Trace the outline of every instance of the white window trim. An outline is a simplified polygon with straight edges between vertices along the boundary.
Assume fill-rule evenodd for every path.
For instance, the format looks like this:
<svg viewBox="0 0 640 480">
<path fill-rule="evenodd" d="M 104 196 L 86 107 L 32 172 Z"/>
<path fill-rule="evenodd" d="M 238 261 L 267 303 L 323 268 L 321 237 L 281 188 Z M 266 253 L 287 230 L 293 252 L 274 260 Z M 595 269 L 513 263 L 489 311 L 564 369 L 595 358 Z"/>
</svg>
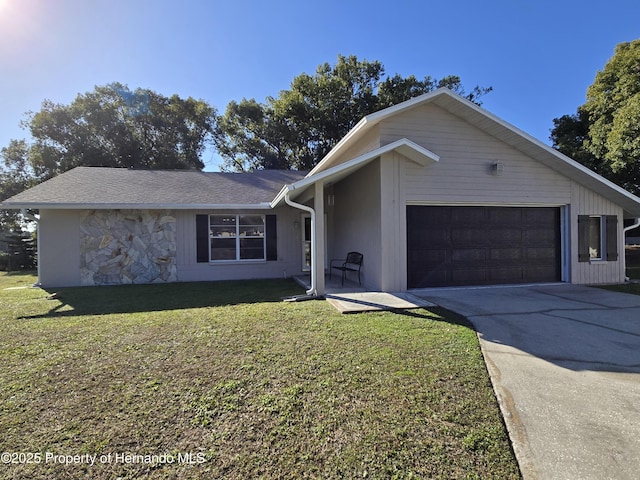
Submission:
<svg viewBox="0 0 640 480">
<path fill-rule="evenodd" d="M 208 214 L 209 247 L 208 249 L 209 255 L 209 263 L 214 264 L 252 263 L 259 263 L 266 262 L 267 249 L 266 246 L 266 217 L 262 214 L 249 214 Z M 211 258 L 212 250 L 212 242 L 213 238 L 211 231 L 212 226 L 211 219 L 214 216 L 235 217 L 235 224 L 236 230 L 234 238 L 235 242 L 236 258 L 234 259 L 216 260 Z M 240 218 L 245 216 L 259 216 L 262 220 L 263 233 L 262 237 L 262 244 L 263 254 L 262 258 L 240 259 L 240 240 L 247 237 L 240 237 Z M 261 238 L 259 237 L 248 237 L 251 238 Z"/>
</svg>

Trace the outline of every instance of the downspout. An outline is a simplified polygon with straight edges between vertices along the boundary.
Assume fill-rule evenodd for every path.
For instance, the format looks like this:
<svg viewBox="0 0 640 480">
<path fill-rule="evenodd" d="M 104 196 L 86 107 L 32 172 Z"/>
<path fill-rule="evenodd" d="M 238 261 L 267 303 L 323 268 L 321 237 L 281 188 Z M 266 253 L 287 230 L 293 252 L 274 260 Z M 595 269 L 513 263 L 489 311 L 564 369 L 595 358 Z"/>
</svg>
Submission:
<svg viewBox="0 0 640 480">
<path fill-rule="evenodd" d="M 40 250 L 41 252 L 40 243 L 41 242 L 40 235 L 40 219 L 32 214 L 28 213 L 25 209 L 21 209 L 22 216 L 36 223 L 37 255 L 37 273 L 38 281 L 34 286 L 41 286 L 41 271 Z"/>
<path fill-rule="evenodd" d="M 626 237 L 626 232 L 636 228 L 640 226 L 640 218 L 635 218 L 634 220 L 634 224 L 624 228 L 623 231 Z M 625 239 L 626 242 L 626 238 Z"/>
<path fill-rule="evenodd" d="M 623 228 L 623 237 L 624 243 L 626 246 L 626 234 L 627 232 L 640 226 L 640 217 L 636 217 L 633 224 L 627 227 Z M 630 279 L 631 278 L 625 276 L 625 281 L 629 281 Z"/>
<path fill-rule="evenodd" d="M 316 285 L 316 269 L 317 271 L 316 261 L 315 220 L 315 210 L 308 206 L 294 202 L 289 197 L 290 192 L 296 188 L 291 185 L 289 185 L 285 194 L 284 199 L 287 205 L 308 212 L 311 217 L 311 282 L 310 289 L 306 291 L 307 295 L 317 296 Z"/>
</svg>

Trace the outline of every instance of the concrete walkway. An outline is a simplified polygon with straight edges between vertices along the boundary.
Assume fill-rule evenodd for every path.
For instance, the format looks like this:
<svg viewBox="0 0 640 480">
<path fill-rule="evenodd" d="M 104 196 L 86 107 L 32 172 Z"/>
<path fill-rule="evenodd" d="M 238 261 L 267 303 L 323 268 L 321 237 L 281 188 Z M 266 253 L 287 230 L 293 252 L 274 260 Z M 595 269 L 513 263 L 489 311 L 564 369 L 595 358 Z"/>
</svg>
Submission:
<svg viewBox="0 0 640 480">
<path fill-rule="evenodd" d="M 368 291 L 363 287 L 352 281 L 348 280 L 342 285 L 340 276 L 335 275 L 331 277 L 327 275 L 325 279 L 325 288 L 326 292 L 324 296 L 328 303 L 342 313 L 356 313 L 372 311 L 395 311 L 422 308 L 434 306 L 434 304 L 407 292 L 398 292 L 392 293 Z M 310 289 L 310 275 L 294 276 L 294 281 L 306 289 Z"/>
<path fill-rule="evenodd" d="M 434 304 L 422 298 L 414 296 L 406 292 L 389 293 L 381 292 L 356 292 L 354 293 L 334 293 L 325 295 L 326 301 L 343 314 L 376 311 L 396 311 L 430 307 L 434 306 Z"/>
<path fill-rule="evenodd" d="M 411 293 L 466 316 L 477 329 L 486 362 L 524 478 L 528 479 L 640 479 L 640 296 L 610 292 L 600 289 L 564 284 L 527 286 L 415 290 Z"/>
</svg>

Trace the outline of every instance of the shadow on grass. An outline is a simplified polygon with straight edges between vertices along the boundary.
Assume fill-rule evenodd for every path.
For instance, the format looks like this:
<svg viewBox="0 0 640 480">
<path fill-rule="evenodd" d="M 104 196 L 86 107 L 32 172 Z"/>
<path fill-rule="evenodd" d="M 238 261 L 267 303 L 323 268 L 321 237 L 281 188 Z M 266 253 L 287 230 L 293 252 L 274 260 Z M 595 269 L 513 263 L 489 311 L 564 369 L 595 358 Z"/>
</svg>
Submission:
<svg viewBox="0 0 640 480">
<path fill-rule="evenodd" d="M 10 277 L 10 276 L 37 275 L 37 271 L 33 270 L 15 270 L 7 271 L 1 270 L 0 274 Z"/>
<path fill-rule="evenodd" d="M 282 297 L 301 293 L 302 289 L 293 280 L 265 280 L 205 282 L 141 285 L 130 285 L 45 289 L 55 301 L 55 306 L 44 314 L 20 317 L 23 319 L 44 318 L 70 316 L 163 311 L 265 302 L 280 302 Z"/>
<path fill-rule="evenodd" d="M 465 327 L 471 330 L 476 331 L 476 330 L 472 323 L 465 317 L 450 310 L 440 307 L 430 307 L 427 309 L 416 309 L 417 310 L 404 309 L 392 310 L 394 313 L 405 316 L 415 318 L 447 323 L 454 325 Z M 427 310 L 427 313 L 422 313 L 426 310 Z"/>
</svg>

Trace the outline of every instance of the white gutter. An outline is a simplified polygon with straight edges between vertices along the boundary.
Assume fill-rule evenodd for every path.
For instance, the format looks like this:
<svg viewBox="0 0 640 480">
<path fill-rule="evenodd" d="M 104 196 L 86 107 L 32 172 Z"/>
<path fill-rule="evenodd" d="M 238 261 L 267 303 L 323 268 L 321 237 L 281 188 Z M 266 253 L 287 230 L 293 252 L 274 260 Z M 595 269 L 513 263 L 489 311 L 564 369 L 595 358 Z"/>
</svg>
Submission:
<svg viewBox="0 0 640 480">
<path fill-rule="evenodd" d="M 36 285 L 41 285 L 41 271 L 40 250 L 41 252 L 40 244 L 41 240 L 40 237 L 40 219 L 32 214 L 28 213 L 25 208 L 21 209 L 21 214 L 26 218 L 30 219 L 36 223 L 37 255 L 37 274 L 38 280 Z"/>
<path fill-rule="evenodd" d="M 624 228 L 623 231 L 624 234 L 626 234 L 626 232 L 636 228 L 640 226 L 640 218 L 635 218 L 634 224 Z"/>
<path fill-rule="evenodd" d="M 284 197 L 285 202 L 292 207 L 308 212 L 311 216 L 311 284 L 310 289 L 305 292 L 309 295 L 317 296 L 316 285 L 316 245 L 315 236 L 316 238 L 315 230 L 316 226 L 315 221 L 315 210 L 312 208 L 305 205 L 294 202 L 289 197 L 290 192 L 296 188 L 292 185 L 288 185 Z"/>
</svg>

